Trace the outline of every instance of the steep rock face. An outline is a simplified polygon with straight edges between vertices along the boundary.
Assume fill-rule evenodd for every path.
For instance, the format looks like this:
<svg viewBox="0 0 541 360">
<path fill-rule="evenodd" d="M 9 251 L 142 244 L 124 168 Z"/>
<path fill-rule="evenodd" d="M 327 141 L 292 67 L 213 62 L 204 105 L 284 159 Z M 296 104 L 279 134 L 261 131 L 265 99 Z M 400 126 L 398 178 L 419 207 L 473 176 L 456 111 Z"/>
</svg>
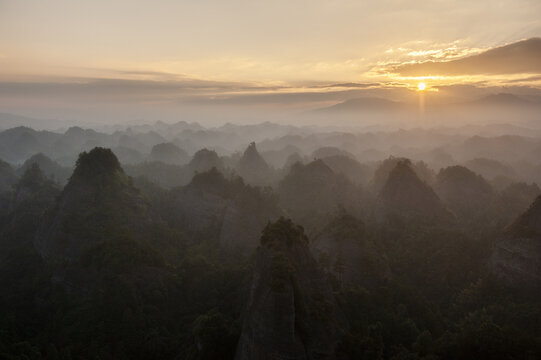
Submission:
<svg viewBox="0 0 541 360">
<path fill-rule="evenodd" d="M 254 142 L 251 142 L 244 152 L 237 165 L 237 170 L 240 176 L 248 183 L 255 185 L 269 185 L 272 180 L 272 170 L 267 163 L 259 153 Z"/>
<path fill-rule="evenodd" d="M 332 292 L 324 274 L 308 250 L 308 241 L 301 227 L 295 225 L 289 220 L 282 218 L 266 227 L 261 238 L 261 246 L 257 249 L 256 261 L 250 293 L 235 359 L 239 360 L 302 359 L 335 359 L 334 354 L 338 330 L 336 322 L 336 307 Z"/>
<path fill-rule="evenodd" d="M 451 213 L 446 209 L 432 188 L 420 179 L 413 170 L 408 160 L 398 162 L 393 170 L 391 171 L 385 184 L 378 195 L 379 209 L 383 216 L 390 218 L 399 218 L 407 220 L 414 220 L 425 222 L 444 222 L 451 221 L 453 217 Z"/>
<path fill-rule="evenodd" d="M 172 143 L 161 143 L 152 147 L 150 158 L 155 161 L 161 161 L 165 163 L 175 164 L 179 165 L 186 164 L 189 159 L 188 154 L 183 150 L 174 144 Z"/>
<path fill-rule="evenodd" d="M 256 247 L 260 232 L 268 221 L 278 218 L 280 212 L 273 197 L 257 188 L 247 185 L 239 178 L 228 180 L 217 169 L 214 168 L 207 172 L 196 174 L 190 184 L 181 188 L 174 189 L 171 194 L 172 207 L 167 217 L 172 225 L 180 227 L 200 237 L 216 241 L 225 248 L 240 248 L 248 252 Z"/>
<path fill-rule="evenodd" d="M 141 238 L 148 223 L 148 202 L 133 185 L 131 180 L 124 172 L 115 156 L 110 149 L 95 148 L 89 152 L 80 153 L 76 167 L 68 183 L 63 190 L 54 208 L 46 214 L 40 225 L 34 244 L 42 256 L 70 260 L 75 258 L 84 250 L 107 241 L 113 237 L 128 234 L 136 238 Z"/>
<path fill-rule="evenodd" d="M 364 287 L 372 287 L 380 281 L 390 277 L 390 270 L 387 260 L 377 248 L 371 238 L 366 234 L 365 227 L 362 221 L 342 211 L 332 218 L 322 231 L 314 237 L 311 247 L 312 252 L 323 268 L 341 282 L 351 285 L 360 285 Z"/>
<path fill-rule="evenodd" d="M 525 284 L 537 287 L 541 287 L 541 196 L 538 196 L 534 202 L 527 211 L 517 218 L 516 221 L 507 228 L 503 237 L 495 247 L 492 259 L 492 269 L 498 276 L 514 285 Z"/>
</svg>

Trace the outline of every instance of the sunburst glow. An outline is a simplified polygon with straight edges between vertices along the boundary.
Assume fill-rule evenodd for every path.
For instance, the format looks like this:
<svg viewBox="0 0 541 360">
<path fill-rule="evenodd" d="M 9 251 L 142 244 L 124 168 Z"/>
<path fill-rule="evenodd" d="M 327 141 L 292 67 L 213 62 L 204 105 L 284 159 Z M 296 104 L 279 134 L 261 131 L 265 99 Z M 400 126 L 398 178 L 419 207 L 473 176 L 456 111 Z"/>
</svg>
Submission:
<svg viewBox="0 0 541 360">
<path fill-rule="evenodd" d="M 418 90 L 421 91 L 425 90 L 426 88 L 426 84 L 424 82 L 420 82 L 417 87 L 418 87 Z"/>
</svg>

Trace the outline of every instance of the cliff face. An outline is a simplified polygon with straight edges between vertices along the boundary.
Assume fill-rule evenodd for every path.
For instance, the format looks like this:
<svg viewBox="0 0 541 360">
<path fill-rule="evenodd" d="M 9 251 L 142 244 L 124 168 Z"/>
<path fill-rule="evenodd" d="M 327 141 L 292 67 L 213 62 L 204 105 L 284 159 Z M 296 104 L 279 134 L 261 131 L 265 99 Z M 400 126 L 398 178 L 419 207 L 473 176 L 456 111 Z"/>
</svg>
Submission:
<svg viewBox="0 0 541 360">
<path fill-rule="evenodd" d="M 39 227 L 35 240 L 35 246 L 42 256 L 71 260 L 77 257 L 84 250 L 107 241 L 114 237 L 127 234 L 136 238 L 143 237 L 145 226 L 148 222 L 148 202 L 133 185 L 130 178 L 123 171 L 116 157 L 109 149 L 96 148 L 87 153 L 83 152 L 79 157 L 75 170 L 68 183 L 63 190 L 54 208 L 45 215 Z"/>
<path fill-rule="evenodd" d="M 525 213 L 520 216 L 514 223 L 507 228 L 503 237 L 495 247 L 492 259 L 492 268 L 496 275 L 508 282 L 515 285 L 520 284 L 525 284 L 537 287 L 541 287 L 541 196 L 539 196 Z"/>
<path fill-rule="evenodd" d="M 336 308 L 332 292 L 324 274 L 308 250 L 308 241 L 301 227 L 294 225 L 291 221 L 281 218 L 274 223 L 270 223 L 263 232 L 260 246 L 257 251 L 255 268 L 241 334 L 235 358 L 239 360 L 294 359 L 333 359 L 337 337 Z"/>
</svg>

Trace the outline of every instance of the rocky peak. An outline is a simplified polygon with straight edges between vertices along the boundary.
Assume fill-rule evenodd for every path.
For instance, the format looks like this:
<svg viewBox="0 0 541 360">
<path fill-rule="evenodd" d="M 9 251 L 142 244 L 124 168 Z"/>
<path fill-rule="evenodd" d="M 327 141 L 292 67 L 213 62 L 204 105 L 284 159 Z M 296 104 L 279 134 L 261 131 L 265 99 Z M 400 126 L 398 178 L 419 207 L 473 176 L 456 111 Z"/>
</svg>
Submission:
<svg viewBox="0 0 541 360">
<path fill-rule="evenodd" d="M 336 306 L 332 291 L 325 276 L 310 253 L 308 247 L 308 240 L 301 227 L 286 219 L 281 218 L 275 222 L 267 225 L 261 238 L 261 245 L 257 251 L 253 280 L 236 355 L 236 360 L 253 359 L 333 359 L 337 337 Z"/>
<path fill-rule="evenodd" d="M 265 184 L 268 181 L 271 171 L 270 167 L 257 150 L 255 142 L 251 142 L 239 160 L 237 167 L 238 172 L 247 182 L 259 185 Z"/>
</svg>

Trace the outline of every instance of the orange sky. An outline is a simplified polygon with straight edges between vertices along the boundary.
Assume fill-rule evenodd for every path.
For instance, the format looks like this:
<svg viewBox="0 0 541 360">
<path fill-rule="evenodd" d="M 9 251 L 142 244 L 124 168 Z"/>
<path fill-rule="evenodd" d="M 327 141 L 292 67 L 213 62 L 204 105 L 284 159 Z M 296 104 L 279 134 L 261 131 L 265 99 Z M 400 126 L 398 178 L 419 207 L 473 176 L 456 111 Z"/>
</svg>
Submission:
<svg viewBox="0 0 541 360">
<path fill-rule="evenodd" d="M 541 88 L 541 69 L 534 63 L 541 45 L 532 40 L 521 47 L 519 58 L 513 59 L 514 69 L 504 62 L 508 53 L 490 53 L 493 49 L 541 36 L 541 2 L 537 0 L 435 0 L 431 1 L 397 0 L 360 1 L 350 0 L 289 0 L 261 1 L 247 0 L 161 1 L 123 0 L 108 1 L 36 0 L 0 0 L 0 98 L 0 111 L 9 102 L 9 110 L 33 96 L 32 101 L 49 107 L 62 106 L 77 87 L 81 98 L 97 101 L 101 94 L 108 93 L 107 102 L 121 101 L 148 103 L 180 102 L 196 99 L 221 99 L 237 95 L 309 93 L 372 90 L 376 96 L 402 96 L 400 91 L 391 94 L 390 89 L 416 89 L 419 82 L 426 82 L 428 91 L 436 92 L 443 86 L 467 85 L 477 87 L 516 87 Z M 333 96 L 328 102 L 341 100 L 339 96 Z"/>
</svg>

